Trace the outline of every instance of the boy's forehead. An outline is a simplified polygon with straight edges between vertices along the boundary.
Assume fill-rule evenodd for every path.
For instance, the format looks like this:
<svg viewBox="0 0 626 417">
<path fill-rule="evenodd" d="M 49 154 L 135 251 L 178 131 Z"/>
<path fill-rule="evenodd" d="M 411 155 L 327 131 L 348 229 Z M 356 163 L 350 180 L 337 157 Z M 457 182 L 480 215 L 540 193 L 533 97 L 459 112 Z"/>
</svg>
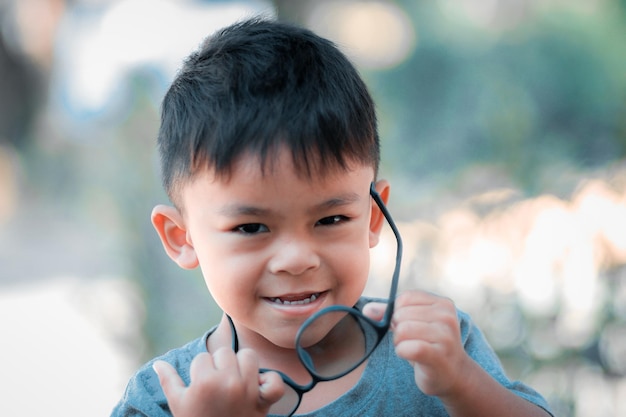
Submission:
<svg viewBox="0 0 626 417">
<path fill-rule="evenodd" d="M 185 217 L 204 211 L 211 207 L 223 207 L 233 204 L 258 208 L 271 206 L 278 210 L 293 209 L 297 207 L 310 209 L 334 201 L 359 201 L 368 196 L 370 183 L 375 180 L 374 168 L 361 162 L 350 163 L 344 167 L 338 166 L 322 170 L 313 170 L 308 174 L 303 174 L 291 158 L 283 157 L 273 161 L 262 170 L 262 164 L 255 156 L 238 160 L 229 175 L 218 175 L 207 166 L 186 181 L 180 186 L 176 206 Z"/>
<path fill-rule="evenodd" d="M 366 168 L 371 168 L 373 181 L 374 167 L 359 161 L 347 159 L 343 165 L 332 159 L 324 158 L 315 153 L 309 153 L 305 159 L 299 158 L 282 145 L 275 152 L 271 152 L 264 156 L 252 151 L 248 151 L 237 157 L 229 167 L 221 172 L 208 164 L 198 167 L 193 177 L 200 175 L 206 178 L 207 174 L 213 181 L 219 181 L 225 183 L 241 178 L 262 180 L 268 178 L 280 180 L 281 177 L 289 176 L 311 182 L 321 182 L 346 175 L 357 169 Z"/>
</svg>

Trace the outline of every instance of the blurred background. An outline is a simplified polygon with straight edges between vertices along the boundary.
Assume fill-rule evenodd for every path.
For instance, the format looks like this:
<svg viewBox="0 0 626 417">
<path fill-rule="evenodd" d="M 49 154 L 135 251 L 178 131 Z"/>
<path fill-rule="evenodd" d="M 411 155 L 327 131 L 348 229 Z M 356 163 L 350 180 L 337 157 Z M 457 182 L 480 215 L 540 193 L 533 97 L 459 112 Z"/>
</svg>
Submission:
<svg viewBox="0 0 626 417">
<path fill-rule="evenodd" d="M 155 146 L 160 100 L 184 57 L 214 30 L 242 18 L 260 13 L 302 24 L 335 41 L 353 60 L 365 78 L 378 105 L 383 151 L 382 175 L 394 185 L 390 206 L 406 242 L 401 288 L 422 288 L 451 297 L 480 324 L 511 377 L 528 382 L 544 394 L 559 417 L 626 417 L 626 0 L 431 0 L 366 1 L 54 0 L 0 0 L 0 324 L 2 331 L 0 395 L 5 415 L 109 415 L 134 370 L 145 360 L 196 337 L 218 321 L 219 314 L 198 271 L 180 271 L 164 254 L 148 218 L 153 205 L 168 201 L 160 187 Z M 387 295 L 395 246 L 388 233 L 373 253 L 373 268 L 367 291 L 372 295 Z"/>
</svg>

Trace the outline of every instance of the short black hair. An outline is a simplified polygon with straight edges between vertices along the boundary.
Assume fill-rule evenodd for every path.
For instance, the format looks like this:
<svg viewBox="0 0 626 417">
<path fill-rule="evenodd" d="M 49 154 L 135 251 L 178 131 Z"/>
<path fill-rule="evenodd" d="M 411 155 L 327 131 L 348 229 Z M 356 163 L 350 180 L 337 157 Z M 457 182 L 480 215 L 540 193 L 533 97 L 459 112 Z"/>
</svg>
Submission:
<svg viewBox="0 0 626 417">
<path fill-rule="evenodd" d="M 205 167 L 209 167 L 218 175 L 229 175 L 233 164 L 245 151 L 257 153 L 264 170 L 279 145 L 285 145 L 291 152 L 299 172 L 311 176 L 313 170 L 334 167 L 346 168 L 349 161 L 370 164 L 377 172 L 380 156 L 375 106 L 366 86 L 355 68 L 333 43 L 306 29 L 260 17 L 256 17 L 226 27 L 204 41 L 200 47 L 187 58 L 163 99 L 161 110 L 161 124 L 158 136 L 163 182 L 170 199 L 176 204 L 178 186 Z"/>
</svg>

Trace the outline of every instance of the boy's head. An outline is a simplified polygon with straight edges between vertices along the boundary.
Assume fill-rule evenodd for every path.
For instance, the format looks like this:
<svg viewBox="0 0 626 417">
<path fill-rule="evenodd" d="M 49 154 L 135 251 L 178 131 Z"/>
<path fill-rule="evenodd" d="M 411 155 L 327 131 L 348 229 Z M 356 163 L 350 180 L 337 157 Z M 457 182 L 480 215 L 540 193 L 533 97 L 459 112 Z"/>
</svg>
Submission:
<svg viewBox="0 0 626 417">
<path fill-rule="evenodd" d="M 264 340 L 285 348 L 293 348 L 296 333 L 305 318 L 328 305 L 354 305 L 363 291 L 369 272 L 369 249 L 377 244 L 384 218 L 370 198 L 370 183 L 375 180 L 380 155 L 374 106 L 366 88 L 352 64 L 331 43 L 306 30 L 257 18 L 221 30 L 188 59 L 164 99 L 159 137 L 165 186 L 175 207 L 159 205 L 153 210 L 152 221 L 169 256 L 181 267 L 189 269 L 200 267 L 207 287 L 218 305 L 236 324 L 241 341 Z M 378 180 L 375 187 L 385 202 L 390 191 L 386 180 Z M 323 323 L 315 334 L 321 339 L 335 324 Z"/>
<path fill-rule="evenodd" d="M 161 126 L 158 137 L 164 186 L 172 202 L 180 207 L 180 188 L 197 174 L 208 169 L 219 177 L 229 177 L 236 160 L 248 152 L 257 156 L 262 167 L 283 147 L 289 150 L 299 174 L 310 177 L 315 174 L 338 168 L 346 169 L 351 161 L 378 168 L 379 158 L 379 142 L 374 105 L 365 85 L 349 60 L 330 42 L 307 30 L 282 23 L 257 18 L 233 25 L 220 31 L 208 39 L 187 59 L 163 100 Z"/>
</svg>

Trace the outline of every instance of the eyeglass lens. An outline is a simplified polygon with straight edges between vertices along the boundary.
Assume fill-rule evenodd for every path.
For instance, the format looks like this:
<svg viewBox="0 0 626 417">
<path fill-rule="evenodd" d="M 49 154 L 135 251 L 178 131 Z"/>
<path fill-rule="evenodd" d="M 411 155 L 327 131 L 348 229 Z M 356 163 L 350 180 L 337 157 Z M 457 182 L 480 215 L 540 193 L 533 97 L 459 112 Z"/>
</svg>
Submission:
<svg viewBox="0 0 626 417">
<path fill-rule="evenodd" d="M 283 375 L 286 393 L 280 401 L 271 407 L 270 413 L 289 417 L 298 407 L 303 394 L 307 392 L 320 381 L 328 381 L 337 379 L 352 371 L 367 359 L 378 343 L 376 330 L 369 321 L 359 314 L 356 309 L 342 309 L 325 311 L 315 317 L 302 328 L 296 349 L 303 364 L 308 370 L 312 377 L 309 383 L 305 385 L 292 384 L 287 376 Z M 304 340 L 313 340 L 319 332 L 328 332 L 322 339 L 311 345 L 302 344 Z"/>
</svg>

